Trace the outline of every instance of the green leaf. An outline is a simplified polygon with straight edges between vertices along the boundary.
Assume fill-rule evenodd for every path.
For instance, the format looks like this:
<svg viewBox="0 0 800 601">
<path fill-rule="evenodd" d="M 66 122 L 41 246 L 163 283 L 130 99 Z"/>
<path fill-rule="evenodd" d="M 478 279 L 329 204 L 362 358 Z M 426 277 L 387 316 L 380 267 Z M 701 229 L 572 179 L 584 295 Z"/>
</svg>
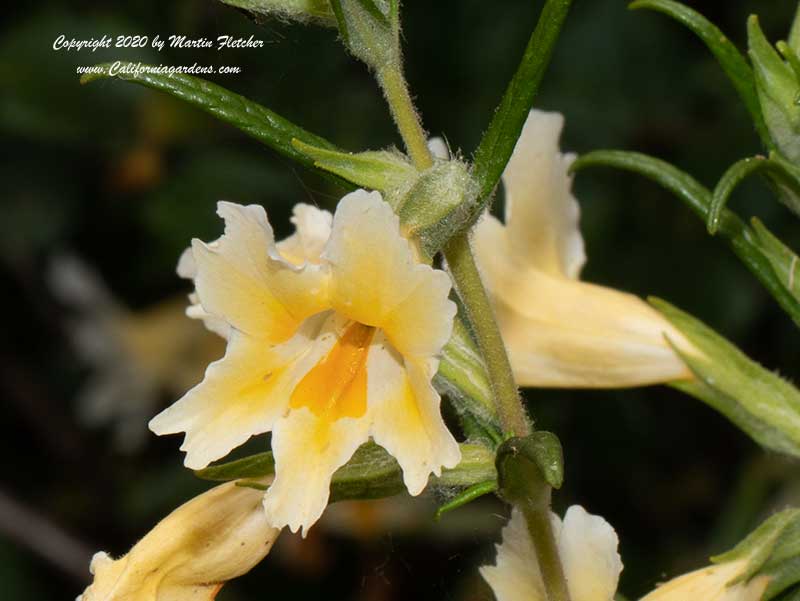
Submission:
<svg viewBox="0 0 800 601">
<path fill-rule="evenodd" d="M 291 141 L 296 140 L 318 148 L 337 150 L 335 146 L 326 140 L 305 130 L 270 110 L 244 97 L 205 80 L 184 74 L 159 74 L 142 72 L 141 69 L 157 67 L 119 61 L 97 65 L 101 72 L 86 74 L 80 79 L 83 85 L 99 79 L 114 77 L 161 91 L 178 98 L 237 128 L 281 154 L 308 167 L 314 168 L 314 160 L 297 149 Z M 351 185 L 336 176 L 334 180 L 345 188 L 352 189 Z"/>
<path fill-rule="evenodd" d="M 699 13 L 681 3 L 670 0 L 637 0 L 628 6 L 632 9 L 644 8 L 658 11 L 671 17 L 687 27 L 698 36 L 714 55 L 736 90 L 750 114 L 757 131 L 767 148 L 772 148 L 773 146 L 765 124 L 757 94 L 753 72 L 742 54 L 719 29 Z"/>
<path fill-rule="evenodd" d="M 254 479 L 263 477 L 274 474 L 275 464 L 272 452 L 264 452 L 237 460 L 205 468 L 194 472 L 196 476 L 202 479 L 214 481 L 227 481 L 239 479 Z"/>
<path fill-rule="evenodd" d="M 402 471 L 398 463 L 388 452 L 372 441 L 361 446 L 347 463 L 334 473 L 330 486 L 331 502 L 353 499 L 371 499 L 397 495 L 405 490 Z M 484 446 L 472 444 L 460 444 L 462 460 L 455 468 L 443 470 L 441 477 L 431 479 L 431 486 L 466 487 L 496 479 L 496 475 L 493 452 Z M 272 452 L 265 452 L 234 461 L 213 466 L 194 472 L 199 478 L 215 481 L 241 480 L 240 485 L 261 489 L 266 485 L 257 480 L 274 474 L 275 466 Z"/>
<path fill-rule="evenodd" d="M 405 155 L 396 151 L 370 151 L 358 153 L 348 153 L 314 146 L 298 140 L 293 140 L 294 147 L 305 155 L 313 160 L 316 167 L 334 174 L 358 186 L 382 192 L 385 200 L 395 208 L 403 192 L 411 186 L 419 174 Z"/>
<path fill-rule="evenodd" d="M 328 0 L 219 0 L 225 4 L 244 10 L 257 15 L 269 16 L 302 22 L 310 20 L 329 27 L 336 27 L 336 19 Z"/>
<path fill-rule="evenodd" d="M 731 584 L 738 582 L 746 582 L 756 577 L 763 576 L 769 578 L 768 585 L 760 601 L 768 601 L 778 598 L 782 601 L 794 601 L 800 592 L 797 586 L 800 582 L 800 509 L 790 508 L 771 516 L 732 550 L 712 558 L 713 562 L 718 564 L 739 561 L 745 561 L 745 569 Z"/>
<path fill-rule="evenodd" d="M 589 153 L 580 157 L 571 165 L 571 171 L 575 172 L 591 166 L 613 167 L 634 172 L 653 180 L 677 196 L 704 222 L 708 222 L 711 200 L 711 192 L 689 175 L 666 162 L 640 153 L 609 150 L 602 150 Z M 777 276 L 769 260 L 758 246 L 754 232 L 736 215 L 724 208 L 720 213 L 718 231 L 727 241 L 731 249 L 765 287 L 797 325 L 800 326 L 800 303 L 785 287 L 782 280 Z"/>
<path fill-rule="evenodd" d="M 800 262 L 797 255 L 779 239 L 770 232 L 759 219 L 754 217 L 751 221 L 752 227 L 755 233 L 759 247 L 770 262 L 776 274 L 790 294 L 800 301 Z"/>
<path fill-rule="evenodd" d="M 765 369 L 750 359 L 732 344 L 701 322 L 663 300 L 652 298 L 649 302 L 660 312 L 686 337 L 692 348 L 688 349 L 679 340 L 668 340 L 673 348 L 698 379 L 674 383 L 675 387 L 703 401 L 727 417 L 757 442 L 766 448 L 800 458 L 800 391 L 779 376 Z"/>
<path fill-rule="evenodd" d="M 772 139 L 779 150 L 793 162 L 800 161 L 800 106 L 797 101 L 800 90 L 800 81 L 790 66 L 784 62 L 776 51 L 767 40 L 761 30 L 757 17 L 753 14 L 748 21 L 748 32 L 749 54 L 753 65 L 758 95 L 765 121 Z"/>
<path fill-rule="evenodd" d="M 711 235 L 715 235 L 719 227 L 720 218 L 722 211 L 725 207 L 730 196 L 736 187 L 744 180 L 751 175 L 769 167 L 769 163 L 765 157 L 760 156 L 746 158 L 736 162 L 723 174 L 713 192 L 707 220 L 707 229 Z"/>
<path fill-rule="evenodd" d="M 536 27 L 529 40 L 520 63 L 508 86 L 487 130 L 484 134 L 475 153 L 473 175 L 479 186 L 479 201 L 478 214 L 490 201 L 494 190 L 510 158 L 533 103 L 534 98 L 550 60 L 557 40 L 569 10 L 572 0 L 547 0 L 541 12 Z"/>
<path fill-rule="evenodd" d="M 800 3 L 798 7 L 789 36 L 788 42 L 794 53 L 800 56 Z"/>
</svg>

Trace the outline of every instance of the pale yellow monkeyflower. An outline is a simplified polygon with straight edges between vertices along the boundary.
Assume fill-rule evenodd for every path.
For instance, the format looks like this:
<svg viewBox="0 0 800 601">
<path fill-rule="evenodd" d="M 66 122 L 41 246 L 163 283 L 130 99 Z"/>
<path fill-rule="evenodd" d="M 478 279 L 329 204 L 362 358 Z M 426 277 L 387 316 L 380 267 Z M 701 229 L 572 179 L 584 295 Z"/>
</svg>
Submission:
<svg viewBox="0 0 800 601">
<path fill-rule="evenodd" d="M 161 521 L 124 556 L 114 561 L 104 552 L 95 554 L 89 568 L 94 577 L 93 583 L 75 601 L 208 601 L 213 600 L 225 582 L 246 573 L 267 555 L 280 531 L 269 523 L 261 502 L 261 492 L 231 482 L 216 487 L 187 502 Z"/>
<path fill-rule="evenodd" d="M 769 576 L 757 576 L 746 582 L 735 582 L 737 578 L 743 575 L 747 566 L 747 560 L 738 560 L 709 566 L 680 576 L 660 586 L 640 600 L 643 601 L 760 601 L 770 581 Z"/>
<path fill-rule="evenodd" d="M 297 234 L 277 244 L 262 207 L 219 203 L 218 212 L 225 221 L 225 234 L 210 245 L 194 240 L 190 257 L 183 257 L 181 272 L 194 279 L 197 305 L 188 311 L 228 339 L 226 357 L 210 366 L 203 381 L 151 422 L 151 429 L 158 434 L 185 432 L 186 466 L 197 470 L 224 456 L 253 435 L 271 431 L 276 467 L 275 479 L 263 501 L 272 525 L 306 530 L 319 518 L 328 501 L 331 476 L 370 436 L 399 461 L 409 493 L 417 495 L 425 488 L 430 473 L 440 474 L 442 467 L 454 467 L 461 460 L 458 445 L 440 415 L 440 398 L 430 382 L 438 368 L 438 355 L 450 337 L 456 306 L 447 298 L 452 284 L 445 273 L 417 261 L 414 247 L 401 235 L 398 218 L 377 192 L 355 191 L 342 199 L 333 218 L 326 212 L 302 205 L 294 211 Z"/>
<path fill-rule="evenodd" d="M 642 385 L 692 377 L 691 373 L 666 342 L 665 334 L 682 349 L 691 350 L 689 343 L 666 319 L 638 297 L 609 288 L 582 282 L 577 278 L 585 261 L 584 245 L 579 229 L 579 206 L 572 194 L 568 169 L 574 157 L 560 154 L 558 143 L 564 120 L 560 114 L 531 111 L 503 177 L 505 189 L 505 225 L 489 214 L 481 219 L 473 233 L 477 259 L 495 308 L 517 381 L 524 386 L 549 387 L 621 387 Z"/>
<path fill-rule="evenodd" d="M 613 601 L 623 566 L 617 550 L 618 538 L 613 528 L 601 517 L 589 514 L 580 506 L 575 505 L 568 509 L 562 522 L 555 514 L 551 515 L 556 540 L 571 601 Z M 530 535 L 522 513 L 514 508 L 511 519 L 502 532 L 502 543 L 497 548 L 496 565 L 480 567 L 481 574 L 493 590 L 497 601 L 546 601 L 547 597 Z"/>
</svg>

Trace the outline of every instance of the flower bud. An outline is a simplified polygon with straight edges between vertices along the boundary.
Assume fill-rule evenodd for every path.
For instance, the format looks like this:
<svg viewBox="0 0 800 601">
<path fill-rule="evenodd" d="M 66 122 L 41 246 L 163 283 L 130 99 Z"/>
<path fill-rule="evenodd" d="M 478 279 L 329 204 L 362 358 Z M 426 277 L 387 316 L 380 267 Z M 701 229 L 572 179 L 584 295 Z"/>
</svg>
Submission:
<svg viewBox="0 0 800 601">
<path fill-rule="evenodd" d="M 184 504 L 161 521 L 125 555 L 116 560 L 101 552 L 94 555 L 90 567 L 95 580 L 76 601 L 211 601 L 226 581 L 246 573 L 266 556 L 280 531 L 270 526 L 262 504 L 263 492 L 230 482 L 216 487 Z"/>
</svg>

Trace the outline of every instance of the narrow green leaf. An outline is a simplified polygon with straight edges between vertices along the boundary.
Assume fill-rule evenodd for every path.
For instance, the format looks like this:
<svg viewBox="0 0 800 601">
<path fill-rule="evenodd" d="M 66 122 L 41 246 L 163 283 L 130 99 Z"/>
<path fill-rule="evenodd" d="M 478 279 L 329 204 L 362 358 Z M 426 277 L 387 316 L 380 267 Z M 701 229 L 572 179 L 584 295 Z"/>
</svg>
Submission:
<svg viewBox="0 0 800 601">
<path fill-rule="evenodd" d="M 730 196 L 736 187 L 749 176 L 763 170 L 769 166 L 769 162 L 762 156 L 746 158 L 736 162 L 723 174 L 713 192 L 707 222 L 708 231 L 712 235 L 716 234 L 719 227 L 720 218 L 722 211 L 725 207 Z"/>
<path fill-rule="evenodd" d="M 520 63 L 508 86 L 487 130 L 484 134 L 475 153 L 473 174 L 479 185 L 479 199 L 482 206 L 478 208 L 478 213 L 490 202 L 492 194 L 510 158 L 533 103 L 534 98 L 550 60 L 557 40 L 569 10 L 572 0 L 547 0 L 541 12 L 536 27 L 529 40 Z"/>
<path fill-rule="evenodd" d="M 751 221 L 752 227 L 756 235 L 757 241 L 763 253 L 770 262 L 774 270 L 786 288 L 800 302 L 800 261 L 795 253 L 779 239 L 770 232 L 759 219 L 754 217 Z"/>
<path fill-rule="evenodd" d="M 196 476 L 202 479 L 214 481 L 227 481 L 239 479 L 255 479 L 267 476 L 274 473 L 275 465 L 272 452 L 264 452 L 233 461 L 205 468 L 194 472 Z"/>
<path fill-rule="evenodd" d="M 441 476 L 432 480 L 433 485 L 448 487 L 467 487 L 491 480 L 496 480 L 497 476 L 494 451 L 478 444 L 462 443 L 460 447 L 462 457 L 460 462 L 455 468 L 443 470 Z"/>
<path fill-rule="evenodd" d="M 463 506 L 483 496 L 496 492 L 498 489 L 498 484 L 496 480 L 476 484 L 464 490 L 448 502 L 438 507 L 435 514 L 435 520 L 438 521 L 447 513 Z"/>
<path fill-rule="evenodd" d="M 794 72 L 795 76 L 800 80 L 800 58 L 790 46 L 784 41 L 778 41 L 776 47 L 780 53 L 787 62 Z"/>
<path fill-rule="evenodd" d="M 103 71 L 84 75 L 81 79 L 82 84 L 105 78 L 114 77 L 161 91 L 178 98 L 237 128 L 281 154 L 308 167 L 314 168 L 314 160 L 291 144 L 294 139 L 319 148 L 338 150 L 333 144 L 318 136 L 305 130 L 270 110 L 244 97 L 205 80 L 184 74 L 156 74 L 141 71 L 154 66 L 123 62 L 96 65 Z M 345 188 L 352 189 L 351 185 L 336 176 L 334 180 Z"/>
<path fill-rule="evenodd" d="M 663 300 L 652 298 L 649 302 L 670 321 L 686 338 L 693 348 L 689 350 L 677 340 L 668 340 L 673 348 L 696 377 L 697 381 L 675 382 L 675 387 L 705 402 L 728 418 L 757 442 L 766 448 L 800 458 L 800 391 L 785 380 L 754 362 L 728 341 L 701 322 Z"/>
<path fill-rule="evenodd" d="M 799 3 L 790 33 L 788 41 L 789 45 L 798 56 L 800 56 L 800 3 Z"/>
<path fill-rule="evenodd" d="M 571 171 L 575 172 L 591 166 L 605 166 L 627 170 L 649 178 L 674 194 L 680 199 L 704 222 L 708 222 L 711 200 L 711 192 L 689 175 L 666 162 L 640 153 L 609 150 L 598 150 L 579 157 L 571 167 Z M 755 241 L 755 234 L 736 214 L 724 208 L 720 214 L 718 231 L 727 241 L 731 249 L 765 287 L 797 325 L 800 326 L 800 302 L 788 291 Z"/>
<path fill-rule="evenodd" d="M 718 28 L 699 13 L 681 3 L 671 0 L 637 0 L 628 6 L 632 9 L 646 8 L 666 14 L 687 27 L 698 36 L 714 55 L 736 90 L 750 114 L 757 131 L 766 147 L 771 149 L 773 146 L 765 124 L 757 94 L 753 72 L 742 54 Z"/>
<path fill-rule="evenodd" d="M 384 151 L 370 151 L 358 153 L 349 153 L 314 146 L 296 139 L 291 142 L 295 148 L 314 161 L 315 166 L 338 176 L 361 187 L 383 192 L 385 200 L 395 207 L 396 196 L 411 185 L 418 175 L 418 173 L 406 156 L 398 152 Z"/>
</svg>

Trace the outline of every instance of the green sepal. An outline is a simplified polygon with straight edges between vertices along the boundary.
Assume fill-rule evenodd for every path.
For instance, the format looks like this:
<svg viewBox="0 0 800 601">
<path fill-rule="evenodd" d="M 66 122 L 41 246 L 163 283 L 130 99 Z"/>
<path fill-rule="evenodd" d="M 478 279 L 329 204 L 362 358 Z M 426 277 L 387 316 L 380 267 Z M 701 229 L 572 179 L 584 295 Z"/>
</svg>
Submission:
<svg viewBox="0 0 800 601">
<path fill-rule="evenodd" d="M 772 139 L 779 150 L 794 163 L 800 161 L 800 106 L 797 101 L 800 94 L 800 82 L 793 70 L 780 56 L 772 45 L 768 42 L 761 29 L 757 18 L 754 14 L 748 20 L 748 32 L 749 54 L 753 65 L 758 95 L 765 121 Z"/>
<path fill-rule="evenodd" d="M 479 498 L 488 494 L 492 494 L 498 490 L 498 482 L 495 480 L 485 482 L 476 484 L 466 489 L 449 501 L 439 506 L 435 513 L 434 519 L 438 521 L 447 513 L 464 506 Z"/>
<path fill-rule="evenodd" d="M 768 585 L 760 601 L 769 601 L 773 600 L 788 601 L 796 598 L 800 591 L 797 585 L 800 584 L 800 510 L 792 508 L 780 512 L 770 517 L 733 549 L 725 553 L 711 558 L 713 562 L 718 564 L 739 561 L 746 562 L 745 571 L 730 584 L 749 581 L 756 577 L 769 577 Z"/>
<path fill-rule="evenodd" d="M 550 61 L 554 48 L 573 0 L 547 0 L 542 9 L 535 28 L 529 39 L 522 58 L 475 152 L 473 174 L 478 186 L 478 198 L 477 213 L 481 213 L 491 200 L 494 191 L 511 156 L 533 103 L 534 98 Z"/>
<path fill-rule="evenodd" d="M 671 192 L 682 201 L 705 223 L 708 221 L 711 201 L 711 192 L 691 176 L 666 162 L 640 153 L 610 150 L 599 150 L 582 155 L 569 167 L 572 173 L 591 166 L 604 166 L 627 170 L 647 177 Z M 728 243 L 731 249 L 764 286 L 799 327 L 800 325 L 800 302 L 787 291 L 782 281 L 776 274 L 770 262 L 759 247 L 754 233 L 734 212 L 724 209 L 720 213 L 718 232 Z"/>
<path fill-rule="evenodd" d="M 329 0 L 336 19 L 343 44 L 354 56 L 376 71 L 380 71 L 386 66 L 399 64 L 400 56 L 398 6 L 396 0 Z"/>
<path fill-rule="evenodd" d="M 800 391 L 776 374 L 767 370 L 750 359 L 731 343 L 695 318 L 660 299 L 652 298 L 648 301 L 673 324 L 688 340 L 690 348 L 680 341 L 668 338 L 668 342 L 697 379 L 672 382 L 673 386 L 699 399 L 724 415 L 763 447 L 800 458 Z"/>
<path fill-rule="evenodd" d="M 549 507 L 551 488 L 559 489 L 563 482 L 563 452 L 558 438 L 550 432 L 537 431 L 526 437 L 513 437 L 506 440 L 497 450 L 496 463 L 500 495 L 510 503 L 529 507 L 535 510 Z"/>
<path fill-rule="evenodd" d="M 800 301 L 800 261 L 795 253 L 779 239 L 771 233 L 759 219 L 754 217 L 751 221 L 752 227 L 756 235 L 759 247 L 772 265 L 776 274 L 790 294 Z"/>
<path fill-rule="evenodd" d="M 466 164 L 456 160 L 438 160 L 432 167 L 420 174 L 414 183 L 404 194 L 397 210 L 405 236 L 418 238 L 422 251 L 431 258 L 457 233 L 469 227 L 477 214 L 476 205 L 477 188 Z"/>
<path fill-rule="evenodd" d="M 296 139 L 292 141 L 294 147 L 312 160 L 317 168 L 330 172 L 358 186 L 382 192 L 385 200 L 395 208 L 403 192 L 407 190 L 419 174 L 406 156 L 397 151 L 370 151 L 358 153 L 350 153 L 313 146 Z"/>
<path fill-rule="evenodd" d="M 373 499 L 397 495 L 405 490 L 402 471 L 396 460 L 381 447 L 373 442 L 369 442 L 359 447 L 350 460 L 333 474 L 330 490 L 330 502 L 354 499 Z M 464 443 L 460 445 L 462 460 L 455 468 L 443 470 L 440 477 L 431 477 L 431 486 L 456 487 L 466 487 L 496 479 L 496 475 L 493 452 L 484 446 Z M 220 481 L 240 480 L 238 485 L 264 489 L 266 484 L 256 481 L 274 474 L 275 465 L 272 452 L 266 452 L 195 471 L 195 475 L 205 480 Z"/>
<path fill-rule="evenodd" d="M 699 37 L 712 53 L 731 82 L 748 111 L 758 133 L 767 148 L 773 147 L 764 119 L 758 97 L 753 71 L 743 55 L 721 30 L 699 13 L 681 3 L 671 0 L 637 0 L 628 6 L 632 9 L 651 9 L 667 15 L 688 28 Z"/>
<path fill-rule="evenodd" d="M 244 10 L 255 15 L 302 22 L 311 21 L 329 27 L 336 27 L 337 23 L 335 16 L 328 0 L 219 0 L 224 4 Z"/>
<path fill-rule="evenodd" d="M 315 168 L 313 159 L 296 149 L 291 141 L 298 140 L 315 147 L 338 150 L 332 143 L 294 124 L 272 111 L 242 96 L 208 81 L 185 74 L 160 74 L 131 72 L 136 66 L 149 67 L 121 61 L 96 65 L 104 71 L 84 75 L 80 80 L 83 85 L 99 79 L 113 77 L 139 84 L 168 94 L 186 102 L 237 128 L 281 154 L 308 167 Z M 322 171 L 327 176 L 346 189 L 352 189 L 352 185 L 338 177 Z M 119 67 L 113 75 L 110 70 L 115 67 Z"/>
</svg>

